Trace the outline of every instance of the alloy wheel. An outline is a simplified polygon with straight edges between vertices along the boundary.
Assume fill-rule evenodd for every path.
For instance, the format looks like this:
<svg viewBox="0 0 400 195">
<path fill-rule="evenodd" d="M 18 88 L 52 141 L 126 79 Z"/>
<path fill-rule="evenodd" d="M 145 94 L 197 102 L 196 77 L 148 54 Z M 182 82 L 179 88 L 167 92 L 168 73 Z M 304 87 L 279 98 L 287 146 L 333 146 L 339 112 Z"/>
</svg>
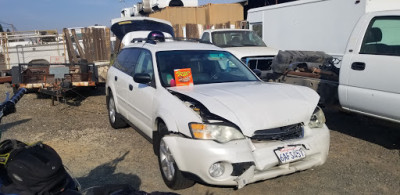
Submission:
<svg viewBox="0 0 400 195">
<path fill-rule="evenodd" d="M 166 143 L 162 140 L 161 139 L 160 146 L 160 152 L 159 159 L 160 157 L 161 166 L 163 173 L 167 180 L 171 181 L 174 178 L 175 174 L 175 168 L 174 166 L 175 162 L 173 157 Z"/>
<path fill-rule="evenodd" d="M 114 101 L 112 97 L 110 97 L 109 102 L 109 116 L 112 123 L 115 123 L 116 119 L 116 116 L 115 105 Z"/>
</svg>

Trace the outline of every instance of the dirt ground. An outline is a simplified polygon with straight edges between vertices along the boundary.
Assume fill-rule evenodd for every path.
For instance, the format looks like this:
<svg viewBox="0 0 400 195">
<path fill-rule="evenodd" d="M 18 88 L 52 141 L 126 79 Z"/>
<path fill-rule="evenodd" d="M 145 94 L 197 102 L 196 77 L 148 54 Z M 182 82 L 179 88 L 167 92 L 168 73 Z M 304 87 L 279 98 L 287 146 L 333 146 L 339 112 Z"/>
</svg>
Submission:
<svg viewBox="0 0 400 195">
<path fill-rule="evenodd" d="M 163 182 L 160 174 L 156 157 L 153 153 L 151 144 L 132 128 L 117 130 L 112 129 L 108 121 L 105 101 L 104 88 L 92 91 L 77 91 L 75 99 L 71 99 L 64 103 L 56 102 L 56 106 L 51 106 L 51 99 L 38 98 L 36 94 L 26 94 L 17 105 L 17 113 L 8 116 L 3 119 L 0 128 L 2 132 L 2 139 L 11 138 L 17 139 L 27 142 L 35 142 L 41 140 L 51 146 L 60 154 L 64 163 L 81 184 L 83 189 L 96 185 L 128 183 L 141 190 L 149 192 L 156 191 L 171 191 Z M 331 131 L 330 153 L 327 161 L 324 165 L 317 168 L 248 185 L 240 190 L 197 184 L 190 188 L 174 192 L 182 194 L 279 194 L 400 194 L 400 125 L 349 113 L 341 112 L 334 108 L 324 109 L 327 119 L 327 124 Z M 6 91 L 13 91 L 4 83 L 0 88 L 0 100 L 4 100 Z"/>
</svg>

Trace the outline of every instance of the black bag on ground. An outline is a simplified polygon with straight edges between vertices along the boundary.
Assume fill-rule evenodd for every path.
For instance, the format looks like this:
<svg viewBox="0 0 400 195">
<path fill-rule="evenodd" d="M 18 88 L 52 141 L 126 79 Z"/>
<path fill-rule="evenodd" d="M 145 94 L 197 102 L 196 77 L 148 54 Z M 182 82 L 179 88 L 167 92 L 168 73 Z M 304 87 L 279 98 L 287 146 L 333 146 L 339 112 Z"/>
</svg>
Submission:
<svg viewBox="0 0 400 195">
<path fill-rule="evenodd" d="M 0 193 L 34 194 L 42 195 L 49 194 L 56 194 L 61 191 L 67 184 L 68 173 L 65 170 L 60 157 L 55 150 L 46 144 L 38 143 L 31 145 L 27 145 L 21 142 L 14 140 L 6 140 L 0 143 L 0 162 L 4 161 L 3 157 L 9 155 L 5 163 L 1 168 L 7 173 L 7 181 L 4 182 L 4 186 L 0 189 Z"/>
</svg>

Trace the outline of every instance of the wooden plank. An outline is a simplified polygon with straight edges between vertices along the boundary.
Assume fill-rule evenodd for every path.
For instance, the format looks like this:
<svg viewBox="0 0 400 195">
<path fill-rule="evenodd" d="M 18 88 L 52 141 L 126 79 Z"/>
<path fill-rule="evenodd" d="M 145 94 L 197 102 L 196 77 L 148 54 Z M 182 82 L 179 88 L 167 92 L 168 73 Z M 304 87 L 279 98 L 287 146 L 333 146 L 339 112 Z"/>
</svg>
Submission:
<svg viewBox="0 0 400 195">
<path fill-rule="evenodd" d="M 99 60 L 104 60 L 105 58 L 105 48 L 104 33 L 105 35 L 104 29 L 98 29 L 99 33 L 99 38 L 100 50 L 99 52 L 100 56 Z"/>
<path fill-rule="evenodd" d="M 230 29 L 230 22 L 229 21 L 225 23 L 224 26 L 225 29 Z"/>
<path fill-rule="evenodd" d="M 106 60 L 107 58 L 106 46 L 105 35 L 105 29 L 99 29 L 100 33 L 100 38 L 101 52 L 100 50 L 101 55 L 100 60 Z"/>
<path fill-rule="evenodd" d="M 100 52 L 99 54 L 100 49 L 99 36 L 98 29 L 94 29 L 93 27 L 92 31 L 93 35 L 93 41 L 94 57 L 93 61 L 98 61 L 100 57 Z"/>
<path fill-rule="evenodd" d="M 242 25 L 242 21 L 236 21 L 235 24 L 235 28 L 238 29 L 243 29 Z"/>
<path fill-rule="evenodd" d="M 223 28 L 223 24 L 216 24 L 215 27 L 215 29 L 222 29 Z"/>
<path fill-rule="evenodd" d="M 2 77 L 0 74 L 0 84 L 7 83 L 11 83 L 12 81 L 12 77 L 10 76 L 6 76 Z"/>
<path fill-rule="evenodd" d="M 111 53 L 111 47 L 110 34 L 110 30 L 111 29 L 107 28 L 105 30 L 105 39 L 106 55 L 106 60 L 109 61 L 110 61 Z"/>
<path fill-rule="evenodd" d="M 182 29 L 180 24 L 175 24 L 177 25 L 173 25 L 173 26 L 175 37 L 183 37 L 183 34 Z"/>
<path fill-rule="evenodd" d="M 64 35 L 64 40 L 66 41 L 68 56 L 70 65 L 71 64 L 72 64 L 76 62 L 77 62 L 77 57 L 75 53 L 75 51 L 73 47 L 71 38 L 69 32 L 67 28 L 65 28 L 63 29 Z"/>
<path fill-rule="evenodd" d="M 74 37 L 75 43 L 79 53 L 80 58 L 82 59 L 86 59 L 85 54 L 80 44 L 78 37 L 77 37 L 75 29 L 71 29 L 72 36 Z"/>
<path fill-rule="evenodd" d="M 88 29 L 88 40 L 90 55 L 91 62 L 95 61 L 94 45 L 93 30 L 89 28 Z"/>
<path fill-rule="evenodd" d="M 89 62 L 87 63 L 92 63 L 93 61 L 91 57 L 90 48 L 89 31 L 89 29 L 87 28 L 83 28 L 81 29 L 83 42 L 84 47 L 84 51 L 86 59 Z"/>
<path fill-rule="evenodd" d="M 193 38 L 194 38 L 198 39 L 199 37 L 198 27 L 197 24 L 186 24 L 186 37 L 190 39 Z"/>
<path fill-rule="evenodd" d="M 95 29 L 96 31 L 96 39 L 97 45 L 96 49 L 97 61 L 102 60 L 102 40 L 101 29 Z"/>
</svg>

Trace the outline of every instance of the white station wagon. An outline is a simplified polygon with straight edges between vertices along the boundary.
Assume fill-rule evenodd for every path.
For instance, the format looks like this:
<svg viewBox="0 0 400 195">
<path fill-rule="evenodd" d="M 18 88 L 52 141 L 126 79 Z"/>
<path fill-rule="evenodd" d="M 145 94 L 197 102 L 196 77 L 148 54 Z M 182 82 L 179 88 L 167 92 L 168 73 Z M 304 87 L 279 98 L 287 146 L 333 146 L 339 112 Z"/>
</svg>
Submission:
<svg viewBox="0 0 400 195">
<path fill-rule="evenodd" d="M 235 186 L 240 189 L 247 184 L 307 169 L 321 165 L 326 161 L 329 149 L 330 137 L 323 112 L 317 105 L 319 98 L 318 94 L 309 88 L 285 84 L 263 82 L 246 66 L 230 53 L 213 45 L 190 42 L 174 41 L 164 41 L 162 35 L 155 33 L 155 38 L 146 41 L 127 44 L 120 52 L 108 73 L 106 91 L 109 119 L 112 127 L 119 128 L 131 125 L 144 135 L 152 140 L 154 151 L 158 158 L 161 174 L 166 185 L 172 189 L 183 189 L 191 186 L 196 182 L 222 186 Z"/>
</svg>

